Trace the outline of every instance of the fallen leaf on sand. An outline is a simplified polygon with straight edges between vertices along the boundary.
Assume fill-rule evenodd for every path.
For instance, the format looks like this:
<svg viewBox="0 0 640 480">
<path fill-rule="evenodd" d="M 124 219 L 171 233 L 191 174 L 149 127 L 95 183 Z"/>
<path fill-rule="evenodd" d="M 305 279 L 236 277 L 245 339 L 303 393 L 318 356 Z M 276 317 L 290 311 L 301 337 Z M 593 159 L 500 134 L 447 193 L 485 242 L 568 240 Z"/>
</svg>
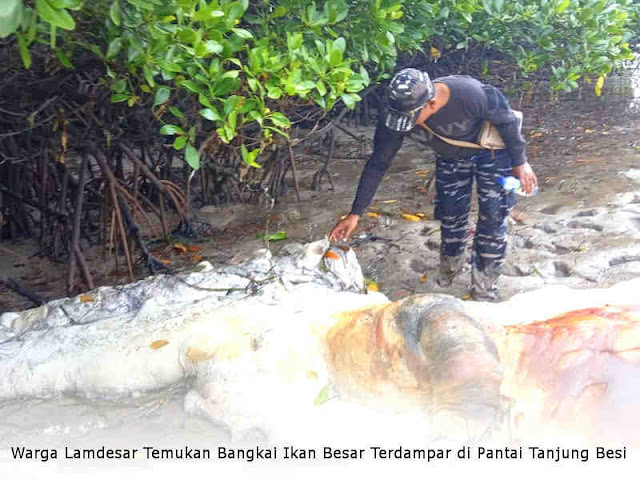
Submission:
<svg viewBox="0 0 640 480">
<path fill-rule="evenodd" d="M 156 341 L 155 341 L 150 344 L 150 348 L 155 350 L 159 349 L 163 347 L 169 343 L 167 340 L 158 340 Z"/>
<path fill-rule="evenodd" d="M 463 298 L 461 299 L 466 301 L 472 299 L 471 294 L 467 294 L 462 297 Z"/>
<path fill-rule="evenodd" d="M 602 87 L 603 89 L 605 79 L 605 75 L 600 75 L 594 86 L 594 90 L 597 97 L 601 96 L 602 92 Z"/>
<path fill-rule="evenodd" d="M 394 199 L 392 200 L 385 200 L 381 202 L 384 204 L 389 204 L 396 203 L 399 201 Z"/>
<path fill-rule="evenodd" d="M 186 253 L 187 251 L 187 247 L 184 245 L 180 243 L 175 243 L 173 246 L 174 249 L 179 251 L 182 253 Z"/>
<path fill-rule="evenodd" d="M 373 212 L 366 212 L 366 216 L 373 218 L 377 218 L 379 215 L 379 213 Z"/>
<path fill-rule="evenodd" d="M 372 291 L 377 292 L 379 291 L 379 285 L 375 281 L 368 279 L 365 278 L 365 284 L 367 288 L 368 291 Z"/>
<path fill-rule="evenodd" d="M 419 280 L 421 281 L 419 282 L 426 282 L 428 280 L 428 276 L 429 275 L 425 274 L 421 276 Z"/>
<path fill-rule="evenodd" d="M 95 300 L 92 296 L 88 295 L 80 295 L 79 298 L 82 303 L 94 302 Z"/>
<path fill-rule="evenodd" d="M 328 383 L 326 386 L 322 388 L 316 397 L 314 401 L 314 406 L 318 407 L 330 400 L 330 386 Z"/>
<path fill-rule="evenodd" d="M 421 220 L 421 218 L 419 216 L 410 214 L 402 214 L 401 217 L 406 220 L 416 222 Z"/>
<path fill-rule="evenodd" d="M 327 251 L 324 255 L 324 257 L 330 259 L 334 260 L 338 260 L 339 259 L 339 255 L 334 252 L 330 251 Z"/>
</svg>

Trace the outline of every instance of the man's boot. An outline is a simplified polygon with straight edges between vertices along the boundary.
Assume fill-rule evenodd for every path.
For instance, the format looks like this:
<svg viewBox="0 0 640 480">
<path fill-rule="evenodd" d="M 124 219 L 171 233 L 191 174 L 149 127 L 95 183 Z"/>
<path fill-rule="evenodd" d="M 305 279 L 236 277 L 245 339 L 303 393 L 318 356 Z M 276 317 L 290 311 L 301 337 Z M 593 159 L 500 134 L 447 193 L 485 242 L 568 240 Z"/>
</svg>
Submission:
<svg viewBox="0 0 640 480">
<path fill-rule="evenodd" d="M 475 264 L 472 269 L 471 278 L 472 279 L 471 292 L 472 298 L 477 301 L 494 302 L 498 300 L 499 292 L 497 284 L 501 273 L 500 268 L 487 268 L 483 271 L 478 270 Z"/>
<path fill-rule="evenodd" d="M 445 288 L 450 286 L 455 278 L 461 271 L 464 265 L 464 255 L 454 256 L 445 256 L 441 251 L 440 258 L 439 270 L 436 282 L 439 286 Z"/>
</svg>

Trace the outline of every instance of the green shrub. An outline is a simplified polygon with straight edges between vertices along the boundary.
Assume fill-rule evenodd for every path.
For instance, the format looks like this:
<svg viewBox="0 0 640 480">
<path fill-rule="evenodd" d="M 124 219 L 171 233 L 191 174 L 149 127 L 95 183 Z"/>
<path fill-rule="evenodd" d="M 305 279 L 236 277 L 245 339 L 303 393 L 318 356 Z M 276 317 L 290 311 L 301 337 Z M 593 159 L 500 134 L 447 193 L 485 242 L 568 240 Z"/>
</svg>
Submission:
<svg viewBox="0 0 640 480">
<path fill-rule="evenodd" d="M 435 38 L 450 50 L 463 49 L 475 44 L 510 54 L 523 77 L 545 68 L 552 69 L 552 88 L 567 91 L 578 87 L 579 78 L 596 79 L 598 89 L 616 61 L 631 58 L 629 43 L 638 24 L 640 8 L 635 0 L 516 0 L 430 0 L 283 0 L 279 2 L 239 0 L 89 0 L 4 0 L 0 5 L 0 38 L 15 34 L 25 68 L 31 65 L 30 46 L 37 42 L 50 45 L 63 65 L 71 68 L 76 49 L 91 51 L 105 62 L 111 102 L 146 103 L 164 124 L 160 133 L 173 137 L 173 148 L 184 151 L 186 162 L 195 169 L 199 168 L 198 134 L 231 146 L 249 166 L 259 167 L 257 156 L 278 135 L 287 137 L 291 112 L 314 105 L 327 112 L 340 102 L 352 109 L 372 77 L 377 80 L 393 72 L 397 51 L 416 51 Z M 238 133 L 251 129 L 251 140 Z"/>
</svg>

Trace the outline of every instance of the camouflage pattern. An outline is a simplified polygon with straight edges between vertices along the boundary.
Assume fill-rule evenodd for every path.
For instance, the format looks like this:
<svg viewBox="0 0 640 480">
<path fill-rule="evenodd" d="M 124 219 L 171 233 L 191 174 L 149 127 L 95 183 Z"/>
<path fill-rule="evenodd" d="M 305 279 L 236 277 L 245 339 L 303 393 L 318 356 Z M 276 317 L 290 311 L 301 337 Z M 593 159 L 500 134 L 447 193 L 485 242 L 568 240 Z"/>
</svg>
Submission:
<svg viewBox="0 0 640 480">
<path fill-rule="evenodd" d="M 498 295 L 497 281 L 502 271 L 507 245 L 508 216 L 515 203 L 515 195 L 504 191 L 498 183 L 498 177 L 512 175 L 512 160 L 506 150 L 489 151 L 484 149 L 477 154 L 464 159 L 453 161 L 438 159 L 436 169 L 436 181 L 435 218 L 441 221 L 441 269 L 438 280 L 443 287 L 450 283 L 463 265 L 461 259 L 465 251 L 469 234 L 468 219 L 471 205 L 473 178 L 476 180 L 479 206 L 478 219 L 475 231 L 471 261 L 472 265 L 472 295 L 478 300 L 496 300 Z"/>
</svg>

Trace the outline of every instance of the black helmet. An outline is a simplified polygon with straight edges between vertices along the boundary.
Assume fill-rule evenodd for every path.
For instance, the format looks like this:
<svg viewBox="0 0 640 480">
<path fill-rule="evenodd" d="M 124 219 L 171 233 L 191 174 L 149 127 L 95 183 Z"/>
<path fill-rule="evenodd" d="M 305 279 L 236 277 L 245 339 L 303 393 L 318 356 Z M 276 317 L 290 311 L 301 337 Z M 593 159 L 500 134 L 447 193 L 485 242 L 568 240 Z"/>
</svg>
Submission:
<svg viewBox="0 0 640 480">
<path fill-rule="evenodd" d="M 386 101 L 386 106 L 387 110 L 385 120 L 385 125 L 391 129 L 402 132 L 406 132 L 410 130 L 414 127 L 422 109 L 435 95 L 435 89 L 427 73 L 413 68 L 406 68 L 395 74 L 390 83 L 387 90 Z"/>
</svg>

